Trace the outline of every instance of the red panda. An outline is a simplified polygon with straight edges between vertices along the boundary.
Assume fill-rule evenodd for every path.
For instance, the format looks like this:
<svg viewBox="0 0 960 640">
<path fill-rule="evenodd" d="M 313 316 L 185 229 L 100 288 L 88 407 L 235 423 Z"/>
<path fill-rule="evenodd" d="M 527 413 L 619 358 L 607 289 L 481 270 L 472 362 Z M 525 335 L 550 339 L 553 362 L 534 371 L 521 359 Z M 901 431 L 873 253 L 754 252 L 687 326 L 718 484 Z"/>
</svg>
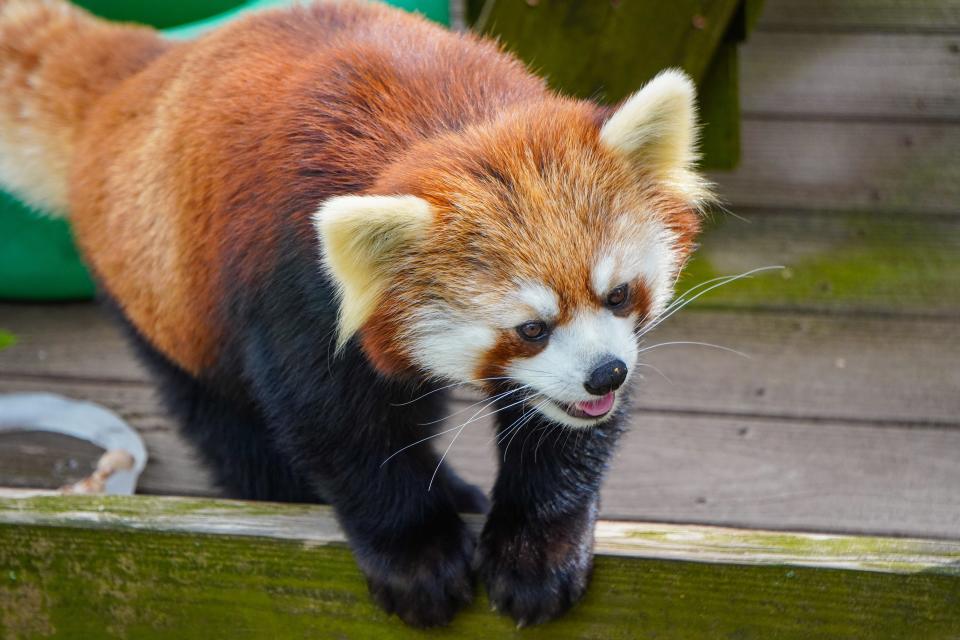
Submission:
<svg viewBox="0 0 960 640">
<path fill-rule="evenodd" d="M 472 35 L 452 33 L 401 11 L 362 2 L 322 2 L 250 16 L 193 41 L 172 43 L 148 28 L 106 23 L 60 0 L 0 0 L 0 186 L 50 213 L 67 214 L 105 303 L 117 310 L 142 356 L 157 375 L 167 405 L 213 470 L 227 495 L 246 498 L 329 502 L 337 513 L 377 603 L 415 626 L 445 625 L 472 598 L 474 574 L 484 581 L 494 607 L 525 625 L 552 619 L 572 606 L 586 589 L 600 484 L 623 423 L 627 385 L 638 356 L 636 332 L 663 311 L 692 246 L 709 188 L 695 170 L 695 89 L 683 73 L 667 70 L 615 109 L 558 95 L 495 44 Z M 580 429 L 576 448 L 543 443 L 536 463 L 505 455 L 490 501 L 443 464 L 425 440 L 444 411 L 445 388 L 466 383 L 488 394 L 501 437 L 526 427 Z M 466 530 L 457 510 L 490 510 L 478 542 Z"/>
</svg>

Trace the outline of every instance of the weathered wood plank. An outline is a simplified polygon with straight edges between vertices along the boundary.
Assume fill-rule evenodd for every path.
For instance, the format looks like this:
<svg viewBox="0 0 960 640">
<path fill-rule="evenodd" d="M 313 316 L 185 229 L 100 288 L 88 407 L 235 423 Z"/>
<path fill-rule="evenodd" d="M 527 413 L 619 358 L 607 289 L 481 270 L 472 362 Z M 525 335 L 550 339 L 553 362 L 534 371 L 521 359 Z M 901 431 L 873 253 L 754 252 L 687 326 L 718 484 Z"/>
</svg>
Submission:
<svg viewBox="0 0 960 640">
<path fill-rule="evenodd" d="M 960 35 L 761 33 L 752 34 L 741 50 L 741 91 L 742 109 L 745 115 L 774 115 L 863 118 L 915 118 L 960 119 Z"/>
<path fill-rule="evenodd" d="M 496 38 L 545 78 L 551 86 L 566 93 L 614 104 L 635 91 L 665 67 L 681 67 L 703 86 L 701 97 L 705 110 L 711 116 L 704 147 L 706 165 L 713 168 L 728 168 L 736 166 L 739 110 L 736 89 L 736 44 L 748 27 L 741 0 L 675 0 L 671 2 L 582 2 L 567 0 L 546 0 L 534 2 L 488 2 L 484 0 L 469 0 L 468 19 L 476 30 Z"/>
<path fill-rule="evenodd" d="M 759 21 L 758 30 L 833 30 L 880 31 L 960 32 L 960 4 L 955 0 L 767 0 Z"/>
<path fill-rule="evenodd" d="M 148 373 L 133 356 L 118 327 L 101 307 L 89 302 L 60 304 L 22 304 L 0 303 L 0 327 L 16 336 L 16 343 L 0 353 L 0 372 L 34 375 L 71 376 L 116 381 L 145 381 Z"/>
<path fill-rule="evenodd" d="M 959 576 L 960 541 L 913 538 L 884 538 L 817 533 L 777 532 L 759 529 L 747 530 L 709 526 L 677 525 L 637 521 L 600 520 L 596 526 L 594 550 L 597 554 L 717 563 L 768 564 L 871 571 L 906 574 L 922 571 Z M 313 545 L 346 544 L 346 538 L 329 506 L 172 497 L 63 496 L 55 492 L 0 488 L 0 525 L 29 525 L 113 531 L 145 530 L 161 533 L 176 533 L 294 540 Z M 481 532 L 484 516 L 467 514 L 463 518 L 475 533 Z"/>
<path fill-rule="evenodd" d="M 710 218 L 700 246 L 679 285 L 679 290 L 718 276 L 745 272 L 763 265 L 786 265 L 786 271 L 764 275 L 717 289 L 693 304 L 702 308 L 771 309 L 960 317 L 960 217 L 865 213 L 861 214 L 796 212 L 790 210 L 775 214 L 758 210 L 737 209 L 737 217 L 718 214 Z"/>
<path fill-rule="evenodd" d="M 645 81 L 667 66 L 683 66 L 697 81 L 702 78 L 739 5 L 739 0 L 676 0 L 670 3 L 610 2 L 572 2 L 568 0 L 545 0 L 534 2 L 486 2 L 482 0 L 469 0 L 468 5 L 469 17 L 475 29 L 498 38 L 521 58 L 543 72 L 553 86 L 580 96 L 598 95 L 609 101 L 617 101 L 637 89 Z M 575 42 L 583 46 L 570 46 Z"/>
<path fill-rule="evenodd" d="M 621 444 L 602 494 L 602 517 L 736 526 L 897 535 L 960 537 L 960 472 L 956 464 L 960 431 L 928 428 L 894 429 L 832 422 L 638 412 L 633 415 L 630 431 Z M 467 479 L 485 488 L 491 486 L 496 460 L 486 423 L 470 424 L 451 449 L 447 459 Z M 576 434 L 524 432 L 517 437 L 507 455 L 522 455 L 529 465 L 535 465 L 537 444 L 542 437 L 566 439 L 569 447 L 576 447 Z M 442 437 L 437 445 L 442 452 L 449 440 Z"/>
<path fill-rule="evenodd" d="M 603 494 L 602 512 L 606 517 L 637 518 L 775 528 L 793 528 L 898 535 L 960 536 L 960 468 L 955 463 L 955 452 L 960 450 L 960 429 L 876 426 L 825 420 L 796 420 L 687 414 L 639 409 L 634 415 L 633 426 L 621 447 Z M 144 412 L 152 397 L 145 389 L 140 398 L 129 392 L 115 394 L 108 385 L 23 382 L 0 379 L 0 389 L 22 391 L 47 390 L 98 402 L 120 413 L 140 430 L 152 457 L 140 482 L 141 491 L 154 494 L 213 495 L 215 491 L 190 449 L 182 442 L 170 421 L 162 422 L 160 406 Z M 483 419 L 466 428 L 447 458 L 469 480 L 489 489 L 497 467 L 489 420 Z M 525 455 L 533 465 L 540 436 L 559 437 L 563 434 L 522 433 L 511 448 L 511 455 Z M 450 412 L 461 410 L 469 400 L 458 400 Z M 435 443 L 443 451 L 452 434 Z M 470 417 L 476 408 L 450 419 Z M 687 386 L 688 395 L 697 395 L 696 386 Z M 569 446 L 576 446 L 575 436 L 569 437 Z M 124 405 L 135 401 L 134 411 Z"/>
<path fill-rule="evenodd" d="M 675 346 L 653 349 L 643 361 L 660 369 L 673 383 L 669 383 L 651 368 L 637 402 L 640 409 L 748 414 L 815 419 L 837 419 L 918 424 L 957 424 L 960 413 L 960 397 L 954 392 L 960 385 L 960 341 L 956 341 L 956 316 L 939 319 L 868 318 L 857 315 L 832 317 L 789 313 L 754 314 L 700 310 L 680 312 L 653 333 L 647 345 L 684 339 L 709 342 L 748 352 L 750 360 L 710 348 Z M 7 314 L 8 322 L 20 336 L 20 343 L 0 355 L 0 374 L 10 381 L 0 383 L 1 390 L 24 376 L 64 376 L 74 380 L 109 381 L 109 392 L 101 395 L 106 406 L 125 405 L 128 415 L 156 425 L 158 417 L 146 403 L 150 393 L 135 385 L 111 383 L 116 380 L 148 381 L 117 332 L 92 305 L 74 307 L 70 323 L 63 315 L 38 313 L 47 307 L 5 306 L 3 310 L 17 309 L 25 313 Z M 721 253 L 709 258 L 722 271 L 737 271 L 736 257 Z M 18 381 L 15 388 L 52 388 L 50 380 Z M 730 285 L 727 300 L 735 299 L 740 285 Z M 769 258 L 777 258 L 778 246 L 772 245 Z M 805 249 L 801 243 L 793 250 L 802 255 Z M 34 355 L 41 349 L 47 354 L 42 360 Z"/>
<path fill-rule="evenodd" d="M 323 509 L 261 504 L 197 502 L 135 498 L 117 499 L 0 499 L 0 626 L 7 636 L 91 637 L 105 632 L 124 637 L 230 638 L 289 637 L 422 637 L 371 606 L 364 584 L 333 521 Z M 825 537 L 604 522 L 598 528 L 596 569 L 586 599 L 561 621 L 521 631 L 524 637 L 683 638 L 770 638 L 949 637 L 960 632 L 959 545 L 943 542 Z M 510 621 L 489 612 L 481 592 L 475 604 L 457 618 L 449 632 L 463 638 L 520 637 Z M 829 571 L 807 565 L 842 567 Z"/>
<path fill-rule="evenodd" d="M 719 193 L 733 208 L 740 207 L 835 210 L 853 210 L 866 212 L 958 214 L 960 206 L 960 124 L 944 124 L 770 120 L 745 118 L 742 128 L 742 162 L 736 171 L 712 175 L 719 185 Z"/>
</svg>

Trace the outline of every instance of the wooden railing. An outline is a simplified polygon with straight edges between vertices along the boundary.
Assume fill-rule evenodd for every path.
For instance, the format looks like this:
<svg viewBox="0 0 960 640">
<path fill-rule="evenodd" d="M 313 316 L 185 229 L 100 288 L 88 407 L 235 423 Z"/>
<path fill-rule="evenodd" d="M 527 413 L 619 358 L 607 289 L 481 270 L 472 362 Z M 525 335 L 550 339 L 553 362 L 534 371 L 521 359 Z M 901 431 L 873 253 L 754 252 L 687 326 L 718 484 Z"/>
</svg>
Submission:
<svg viewBox="0 0 960 640">
<path fill-rule="evenodd" d="M 411 638 L 424 636 L 375 608 L 338 527 L 327 507 L 181 498 L 65 496 L 8 491 L 0 495 L 0 637 L 7 638 L 231 638 Z M 607 521 L 597 527 L 595 573 L 586 599 L 560 621 L 520 631 L 506 618 L 490 612 L 480 587 L 473 605 L 457 617 L 452 627 L 429 634 L 462 638 L 524 637 L 531 638 L 960 638 L 960 542 L 824 535 Z"/>
</svg>

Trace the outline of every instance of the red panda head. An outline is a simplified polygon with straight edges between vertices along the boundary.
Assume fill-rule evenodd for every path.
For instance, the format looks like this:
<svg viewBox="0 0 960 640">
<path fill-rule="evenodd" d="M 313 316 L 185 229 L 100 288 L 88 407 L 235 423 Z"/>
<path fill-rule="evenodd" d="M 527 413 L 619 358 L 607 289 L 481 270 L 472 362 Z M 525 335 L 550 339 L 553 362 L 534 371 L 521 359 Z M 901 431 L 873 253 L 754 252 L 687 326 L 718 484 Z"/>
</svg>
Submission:
<svg viewBox="0 0 960 640">
<path fill-rule="evenodd" d="M 555 99 L 514 106 L 487 123 L 418 144 L 386 171 L 370 194 L 332 198 L 323 204 L 315 219 L 324 249 L 324 265 L 340 289 L 339 344 L 359 333 L 366 355 L 386 375 L 411 370 L 446 380 L 469 381 L 486 390 L 514 387 L 547 417 L 572 426 L 592 426 L 612 414 L 617 400 L 616 388 L 624 384 L 638 357 L 637 329 L 663 311 L 698 230 L 698 211 L 709 196 L 704 182 L 694 171 L 696 129 L 693 85 L 681 72 L 664 72 L 610 114 L 589 102 Z"/>
</svg>

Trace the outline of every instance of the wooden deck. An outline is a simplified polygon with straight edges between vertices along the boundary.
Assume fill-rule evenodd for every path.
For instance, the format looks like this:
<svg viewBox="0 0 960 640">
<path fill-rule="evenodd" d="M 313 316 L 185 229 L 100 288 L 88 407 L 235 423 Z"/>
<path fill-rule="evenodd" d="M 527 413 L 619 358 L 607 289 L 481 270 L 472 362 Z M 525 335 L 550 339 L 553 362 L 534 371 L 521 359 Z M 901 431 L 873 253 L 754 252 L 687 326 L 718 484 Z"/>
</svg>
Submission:
<svg viewBox="0 0 960 640">
<path fill-rule="evenodd" d="M 605 517 L 793 529 L 960 537 L 960 365 L 960 342 L 953 319 L 844 316 L 789 312 L 754 313 L 700 309 L 683 314 L 657 332 L 656 341 L 691 339 L 721 344 L 750 352 L 749 361 L 721 351 L 689 347 L 667 347 L 651 352 L 649 361 L 672 381 L 652 373 L 639 385 L 632 427 L 604 492 Z M 142 433 L 152 458 L 139 486 L 147 494 L 211 495 L 215 491 L 155 399 L 153 385 L 129 352 L 120 334 L 94 305 L 0 305 L 0 323 L 19 337 L 18 344 L 0 355 L 0 392 L 44 390 L 95 401 L 117 411 Z M 450 459 L 468 478 L 489 486 L 496 464 L 486 423 L 470 425 L 451 452 Z"/>
<path fill-rule="evenodd" d="M 768 0 L 764 15 L 742 54 L 743 163 L 735 172 L 714 175 L 729 208 L 743 218 L 715 216 L 682 288 L 712 277 L 782 262 L 788 270 L 720 289 L 657 330 L 654 341 L 697 340 L 749 352 L 749 360 L 719 350 L 674 346 L 651 351 L 649 359 L 670 381 L 651 370 L 638 389 L 632 427 L 603 494 L 605 517 L 757 527 L 960 538 L 960 153 L 960 10 L 955 0 L 895 4 L 886 0 Z M 152 456 L 140 488 L 151 494 L 209 495 L 215 492 L 156 400 L 151 382 L 103 314 L 93 305 L 1 305 L 0 328 L 16 334 L 19 343 L 0 354 L 0 392 L 44 390 L 96 401 L 119 412 L 143 434 Z M 487 425 L 478 422 L 467 430 L 449 454 L 468 478 L 488 486 L 496 466 Z"/>
</svg>

